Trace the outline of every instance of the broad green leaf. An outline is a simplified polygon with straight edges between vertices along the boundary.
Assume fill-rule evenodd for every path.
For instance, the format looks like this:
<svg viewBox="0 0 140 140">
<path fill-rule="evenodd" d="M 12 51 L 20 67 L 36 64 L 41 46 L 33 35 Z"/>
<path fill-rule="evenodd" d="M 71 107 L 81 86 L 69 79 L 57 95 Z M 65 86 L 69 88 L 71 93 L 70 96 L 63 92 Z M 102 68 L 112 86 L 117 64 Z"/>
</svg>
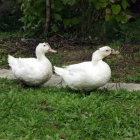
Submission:
<svg viewBox="0 0 140 140">
<path fill-rule="evenodd" d="M 117 15 L 117 13 L 118 15 L 121 10 L 121 6 L 117 4 L 113 5 L 112 4 L 111 8 L 113 12 L 113 14 Z"/>
<path fill-rule="evenodd" d="M 98 10 L 102 8 L 104 8 L 108 5 L 108 1 L 104 0 L 100 1 L 95 3 L 95 8 Z"/>
<path fill-rule="evenodd" d="M 121 21 L 122 25 L 123 24 L 127 23 L 128 19 L 126 16 L 123 16 L 122 20 Z"/>
<path fill-rule="evenodd" d="M 51 28 L 52 32 L 57 32 L 59 30 L 57 26 L 52 26 Z"/>
<path fill-rule="evenodd" d="M 64 19 L 63 21 L 64 27 L 66 27 L 70 25 L 71 23 L 70 19 Z"/>
<path fill-rule="evenodd" d="M 53 7 L 51 8 L 58 12 L 62 11 L 64 8 L 64 4 L 59 0 L 54 0 L 56 1 L 52 2 L 51 6 Z"/>
<path fill-rule="evenodd" d="M 64 19 L 63 22 L 64 26 L 66 27 L 70 25 L 74 25 L 79 24 L 80 20 L 80 18 L 79 18 L 73 17 L 75 18 L 68 19 Z"/>
<path fill-rule="evenodd" d="M 76 2 L 76 0 L 69 0 L 69 5 L 71 5 L 71 6 L 75 4 Z"/>
<path fill-rule="evenodd" d="M 78 24 L 79 24 L 80 20 L 81 19 L 75 17 L 71 19 L 71 21 L 73 25 Z"/>
<path fill-rule="evenodd" d="M 66 5 L 67 4 L 72 6 L 73 5 L 76 3 L 76 0 L 62 0 L 64 5 Z"/>
<path fill-rule="evenodd" d="M 62 21 L 62 18 L 60 14 L 54 14 L 54 19 L 57 21 Z"/>
<path fill-rule="evenodd" d="M 105 15 L 105 21 L 109 21 L 110 19 L 110 15 Z"/>
<path fill-rule="evenodd" d="M 115 18 L 117 22 L 121 22 L 121 21 L 123 17 L 122 15 L 116 15 Z"/>
<path fill-rule="evenodd" d="M 126 1 L 128 0 L 122 0 L 122 5 L 123 9 L 126 9 L 129 5 L 130 4 Z"/>
<path fill-rule="evenodd" d="M 105 7 L 109 4 L 108 1 L 103 0 L 103 2 L 101 2 L 101 6 L 104 7 Z"/>
<path fill-rule="evenodd" d="M 117 15 L 116 14 L 115 18 L 117 22 L 121 22 L 123 24 L 127 23 L 128 19 L 127 16 L 125 16 L 121 14 Z"/>
<path fill-rule="evenodd" d="M 111 14 L 111 9 L 107 8 L 106 8 L 105 12 L 107 13 L 105 14 Z"/>
<path fill-rule="evenodd" d="M 100 2 L 98 2 L 95 4 L 95 8 L 98 10 L 102 7 Z"/>
</svg>

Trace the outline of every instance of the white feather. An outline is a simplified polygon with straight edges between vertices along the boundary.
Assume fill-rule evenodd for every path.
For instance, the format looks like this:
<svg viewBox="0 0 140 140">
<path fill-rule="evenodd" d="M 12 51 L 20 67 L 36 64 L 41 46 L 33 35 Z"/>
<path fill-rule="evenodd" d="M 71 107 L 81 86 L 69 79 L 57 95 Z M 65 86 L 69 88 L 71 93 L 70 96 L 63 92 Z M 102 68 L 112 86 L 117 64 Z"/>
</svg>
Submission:
<svg viewBox="0 0 140 140">
<path fill-rule="evenodd" d="M 72 88 L 70 89 L 81 90 L 89 91 L 91 90 L 99 87 L 102 86 L 108 82 L 111 76 L 111 71 L 109 65 L 103 61 L 101 60 L 105 57 L 111 54 L 111 48 L 107 47 L 102 47 L 104 48 L 101 48 L 94 53 L 93 54 L 92 61 L 85 62 L 77 64 L 70 65 L 64 68 L 54 67 L 56 73 L 62 77 L 68 87 Z M 105 52 L 106 49 L 109 49 L 109 52 Z"/>
<path fill-rule="evenodd" d="M 45 48 L 44 45 L 45 43 L 41 43 L 37 46 L 36 50 L 36 54 L 37 58 L 14 58 L 14 57 L 9 55 L 8 57 L 8 61 L 10 68 L 11 66 L 12 71 L 17 78 L 24 82 L 28 85 L 39 85 L 47 81 L 51 78 L 52 74 L 52 65 L 49 60 L 45 57 L 45 53 L 49 48 L 50 47 L 46 44 Z"/>
</svg>

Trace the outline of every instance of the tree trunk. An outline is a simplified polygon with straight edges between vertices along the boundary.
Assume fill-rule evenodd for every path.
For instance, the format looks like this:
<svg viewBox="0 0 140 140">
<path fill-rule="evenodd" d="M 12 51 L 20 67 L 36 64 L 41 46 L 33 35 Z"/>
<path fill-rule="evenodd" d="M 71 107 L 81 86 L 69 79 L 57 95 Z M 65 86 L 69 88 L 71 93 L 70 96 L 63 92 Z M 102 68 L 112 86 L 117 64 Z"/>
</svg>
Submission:
<svg viewBox="0 0 140 140">
<path fill-rule="evenodd" d="M 46 20 L 44 33 L 48 33 L 50 25 L 51 17 L 51 0 L 46 0 Z"/>
</svg>

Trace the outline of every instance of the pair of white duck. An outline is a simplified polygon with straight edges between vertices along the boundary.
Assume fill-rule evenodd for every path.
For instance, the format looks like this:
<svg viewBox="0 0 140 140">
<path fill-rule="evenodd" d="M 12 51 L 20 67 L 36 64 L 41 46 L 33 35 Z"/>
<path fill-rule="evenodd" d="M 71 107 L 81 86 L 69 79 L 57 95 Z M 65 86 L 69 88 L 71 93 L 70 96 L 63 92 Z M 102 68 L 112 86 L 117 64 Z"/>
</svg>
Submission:
<svg viewBox="0 0 140 140">
<path fill-rule="evenodd" d="M 92 61 L 85 62 L 77 64 L 70 65 L 64 68 L 54 67 L 55 73 L 61 76 L 65 82 L 68 87 L 75 90 L 80 90 L 89 91 L 96 88 L 100 87 L 106 84 L 109 80 L 111 76 L 111 70 L 108 64 L 103 61 L 102 59 L 111 54 L 116 54 L 119 52 L 114 50 L 107 46 L 103 46 L 105 47 L 100 48 L 93 53 L 92 57 Z M 12 56 L 8 55 L 8 60 L 9 64 L 12 69 L 12 71 L 16 77 L 17 78 L 22 81 L 28 85 L 35 86 L 40 85 L 47 81 L 51 78 L 52 74 L 52 65 L 50 61 L 46 58 L 45 53 L 51 52 L 56 53 L 56 51 L 52 49 L 48 43 L 40 43 L 36 48 L 36 57 L 38 58 L 15 58 Z"/>
</svg>

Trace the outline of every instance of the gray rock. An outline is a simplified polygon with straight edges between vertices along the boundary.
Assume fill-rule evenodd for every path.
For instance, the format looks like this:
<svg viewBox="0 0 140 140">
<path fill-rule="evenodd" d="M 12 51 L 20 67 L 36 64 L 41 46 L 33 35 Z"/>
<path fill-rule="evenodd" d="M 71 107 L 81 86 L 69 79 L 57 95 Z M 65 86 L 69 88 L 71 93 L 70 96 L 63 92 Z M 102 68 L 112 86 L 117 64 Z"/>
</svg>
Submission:
<svg viewBox="0 0 140 140">
<path fill-rule="evenodd" d="M 106 85 L 100 88 L 100 89 L 104 89 L 105 88 L 109 90 L 115 90 L 124 89 L 130 91 L 135 91 L 140 90 L 140 84 L 132 83 L 107 83 Z"/>
<path fill-rule="evenodd" d="M 0 78 L 14 79 L 16 79 L 16 78 L 12 72 L 11 70 L 5 69 L 0 69 Z"/>
<path fill-rule="evenodd" d="M 105 88 L 109 90 L 114 90 L 125 89 L 129 91 L 133 91 L 133 90 L 135 91 L 140 90 L 140 84 L 132 83 L 107 83 L 106 85 L 100 88 L 100 89 L 104 89 Z M 43 87 L 47 87 L 50 86 L 59 88 L 64 87 L 65 89 L 66 85 L 60 76 L 54 74 L 49 81 L 47 81 L 44 85 L 43 83 Z M 0 78 L 16 79 L 16 78 L 13 74 L 11 70 L 4 69 L 0 69 Z"/>
<path fill-rule="evenodd" d="M 61 87 L 66 87 L 66 86 L 63 80 L 60 76 L 53 74 L 55 75 L 52 75 L 51 79 L 45 83 L 44 82 L 43 87 L 51 86 L 54 87 L 63 88 Z"/>
</svg>

